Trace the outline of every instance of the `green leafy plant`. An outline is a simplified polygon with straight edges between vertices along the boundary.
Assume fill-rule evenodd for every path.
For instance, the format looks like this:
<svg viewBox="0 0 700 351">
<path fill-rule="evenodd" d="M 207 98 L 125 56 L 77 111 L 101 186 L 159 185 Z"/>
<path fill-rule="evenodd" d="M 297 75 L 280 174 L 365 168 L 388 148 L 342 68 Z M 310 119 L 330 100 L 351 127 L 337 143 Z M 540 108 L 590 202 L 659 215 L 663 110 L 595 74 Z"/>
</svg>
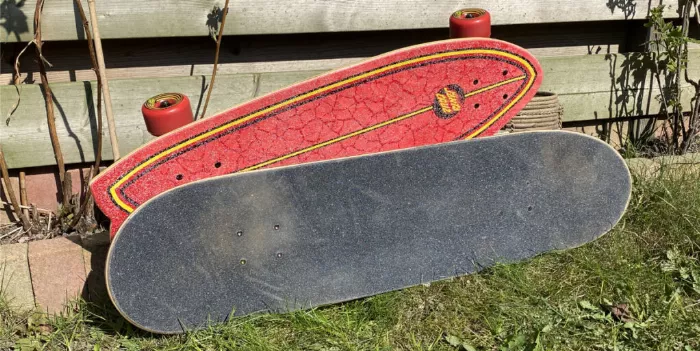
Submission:
<svg viewBox="0 0 700 351">
<path fill-rule="evenodd" d="M 678 25 L 672 21 L 666 21 L 663 15 L 666 5 L 661 5 L 652 9 L 645 26 L 651 29 L 651 38 L 648 43 L 654 57 L 655 68 L 653 67 L 658 86 L 662 88 L 659 98 L 661 104 L 662 112 L 666 118 L 663 128 L 668 153 L 675 154 L 683 154 L 689 151 L 697 142 L 700 130 L 700 80 L 694 81 L 688 77 L 688 43 L 700 43 L 697 39 L 689 38 L 690 14 L 697 4 L 697 0 L 680 0 L 678 4 L 682 22 Z M 690 103 L 691 108 L 689 113 L 684 113 L 682 81 L 686 82 L 694 87 L 695 91 Z"/>
<path fill-rule="evenodd" d="M 679 281 L 684 288 L 700 296 L 700 265 L 695 258 L 682 254 L 678 249 L 674 248 L 667 251 L 666 256 L 667 260 L 663 262 L 661 266 L 663 271 L 671 273 L 677 281 Z"/>
</svg>

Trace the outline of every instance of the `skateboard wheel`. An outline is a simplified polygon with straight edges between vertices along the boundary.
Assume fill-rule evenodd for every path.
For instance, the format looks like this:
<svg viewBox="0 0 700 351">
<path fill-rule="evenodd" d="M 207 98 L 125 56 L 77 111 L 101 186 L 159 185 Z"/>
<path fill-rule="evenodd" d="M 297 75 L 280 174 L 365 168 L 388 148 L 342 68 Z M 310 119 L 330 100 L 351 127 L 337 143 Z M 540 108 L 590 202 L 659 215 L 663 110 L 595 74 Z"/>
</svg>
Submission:
<svg viewBox="0 0 700 351">
<path fill-rule="evenodd" d="M 189 99 L 185 95 L 178 93 L 164 93 L 149 98 L 142 106 L 142 112 L 147 129 L 149 133 L 155 136 L 159 136 L 183 126 L 193 121 L 193 115 Z"/>
<path fill-rule="evenodd" d="M 489 37 L 491 36 L 491 18 L 489 12 L 485 10 L 476 8 L 468 8 L 455 11 L 450 17 L 450 38 Z"/>
</svg>

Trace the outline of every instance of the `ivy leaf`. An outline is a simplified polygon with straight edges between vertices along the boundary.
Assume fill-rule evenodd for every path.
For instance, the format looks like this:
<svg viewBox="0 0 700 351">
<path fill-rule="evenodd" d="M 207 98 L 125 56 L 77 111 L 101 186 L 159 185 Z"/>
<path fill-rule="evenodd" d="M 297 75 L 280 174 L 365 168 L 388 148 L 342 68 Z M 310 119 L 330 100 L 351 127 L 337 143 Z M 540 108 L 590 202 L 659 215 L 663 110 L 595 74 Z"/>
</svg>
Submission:
<svg viewBox="0 0 700 351">
<path fill-rule="evenodd" d="M 450 345 L 454 347 L 458 347 L 462 345 L 462 344 L 461 340 L 457 337 L 453 335 L 447 335 L 445 338 L 445 339 Z"/>
<path fill-rule="evenodd" d="M 582 300 L 580 301 L 579 302 L 579 306 L 584 309 L 592 311 L 596 311 L 599 310 L 588 301 L 586 300 Z"/>
<path fill-rule="evenodd" d="M 508 349 L 511 350 L 515 350 L 517 346 L 517 348 L 525 346 L 527 341 L 526 336 L 522 334 L 517 334 L 516 337 L 511 340 L 508 344 Z"/>
</svg>

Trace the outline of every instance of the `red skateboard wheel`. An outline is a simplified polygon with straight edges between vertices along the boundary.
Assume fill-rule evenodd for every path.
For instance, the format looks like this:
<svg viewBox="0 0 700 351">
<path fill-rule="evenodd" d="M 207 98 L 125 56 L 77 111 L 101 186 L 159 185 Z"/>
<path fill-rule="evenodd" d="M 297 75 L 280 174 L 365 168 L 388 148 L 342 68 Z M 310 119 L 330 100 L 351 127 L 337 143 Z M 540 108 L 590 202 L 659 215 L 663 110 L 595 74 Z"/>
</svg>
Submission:
<svg viewBox="0 0 700 351">
<path fill-rule="evenodd" d="M 450 38 L 486 37 L 487 38 L 491 36 L 491 18 L 489 12 L 485 10 L 476 8 L 469 8 L 456 11 L 450 17 Z"/>
<path fill-rule="evenodd" d="M 142 106 L 142 112 L 147 129 L 153 136 L 159 136 L 183 126 L 193 121 L 193 115 L 189 99 L 185 95 L 178 93 L 164 93 L 149 98 Z"/>
</svg>

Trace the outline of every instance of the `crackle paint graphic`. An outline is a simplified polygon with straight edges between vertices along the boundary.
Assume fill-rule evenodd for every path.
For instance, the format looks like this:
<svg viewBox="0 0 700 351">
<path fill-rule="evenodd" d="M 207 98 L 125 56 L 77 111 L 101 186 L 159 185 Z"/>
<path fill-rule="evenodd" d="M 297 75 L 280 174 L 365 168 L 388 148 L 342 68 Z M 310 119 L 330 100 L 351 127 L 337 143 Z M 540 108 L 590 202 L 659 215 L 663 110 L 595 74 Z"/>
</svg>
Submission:
<svg viewBox="0 0 700 351">
<path fill-rule="evenodd" d="M 97 205 L 111 220 L 112 238 L 128 215 L 147 200 L 173 187 L 214 176 L 321 160 L 352 156 L 463 139 L 492 135 L 517 113 L 534 95 L 541 83 L 542 75 L 538 62 L 525 50 L 512 44 L 497 40 L 480 38 L 447 40 L 401 49 L 306 81 L 256 99 L 213 116 L 193 123 L 158 138 L 123 158 L 93 180 L 91 186 Z"/>
</svg>

